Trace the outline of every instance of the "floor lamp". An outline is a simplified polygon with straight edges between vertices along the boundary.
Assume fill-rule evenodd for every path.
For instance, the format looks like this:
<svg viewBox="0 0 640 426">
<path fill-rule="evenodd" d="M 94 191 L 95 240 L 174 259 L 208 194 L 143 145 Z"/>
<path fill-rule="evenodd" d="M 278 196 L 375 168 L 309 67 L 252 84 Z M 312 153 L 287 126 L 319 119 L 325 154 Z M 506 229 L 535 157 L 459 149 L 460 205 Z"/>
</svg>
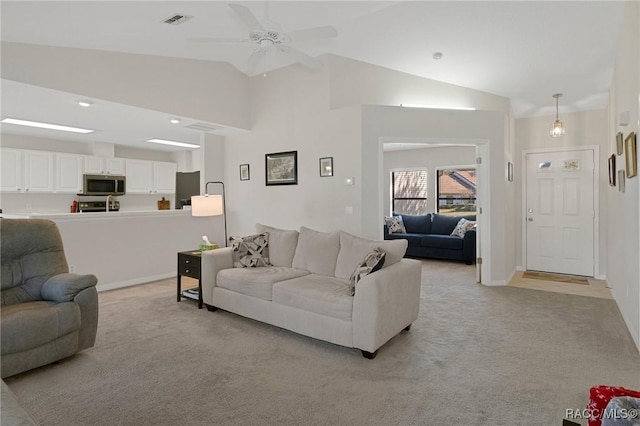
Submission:
<svg viewBox="0 0 640 426">
<path fill-rule="evenodd" d="M 224 225 L 225 247 L 227 247 L 227 224 L 226 213 L 225 192 L 224 183 L 220 181 L 213 181 L 205 183 L 205 194 L 201 196 L 191 196 L 191 208 L 192 216 L 215 216 L 224 215 Z M 222 195 L 209 195 L 207 190 L 208 184 L 218 184 L 222 185 Z"/>
</svg>

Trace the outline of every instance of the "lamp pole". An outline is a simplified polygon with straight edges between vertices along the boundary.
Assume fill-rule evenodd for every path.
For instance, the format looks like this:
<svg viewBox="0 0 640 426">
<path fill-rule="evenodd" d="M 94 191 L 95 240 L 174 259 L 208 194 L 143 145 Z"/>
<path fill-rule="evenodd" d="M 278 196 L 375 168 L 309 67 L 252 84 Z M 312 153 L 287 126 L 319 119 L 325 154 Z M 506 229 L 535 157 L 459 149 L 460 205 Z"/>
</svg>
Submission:
<svg viewBox="0 0 640 426">
<path fill-rule="evenodd" d="M 228 246 L 227 227 L 226 202 L 226 196 L 224 184 L 222 181 L 210 181 L 205 183 L 205 195 L 209 195 L 208 194 L 207 188 L 209 184 L 220 184 L 222 187 L 222 196 L 223 206 L 224 226 L 225 246 L 226 248 Z"/>
</svg>

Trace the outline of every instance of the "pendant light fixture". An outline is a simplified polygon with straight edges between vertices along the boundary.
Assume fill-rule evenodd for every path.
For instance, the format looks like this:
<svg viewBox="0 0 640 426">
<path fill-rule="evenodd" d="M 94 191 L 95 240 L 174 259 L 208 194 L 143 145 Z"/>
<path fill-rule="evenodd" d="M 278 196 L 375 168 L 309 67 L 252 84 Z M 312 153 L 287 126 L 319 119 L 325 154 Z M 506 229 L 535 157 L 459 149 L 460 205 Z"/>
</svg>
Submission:
<svg viewBox="0 0 640 426">
<path fill-rule="evenodd" d="M 554 97 L 556 101 L 556 119 L 554 123 L 552 125 L 550 129 L 550 136 L 553 137 L 559 137 L 564 135 L 565 134 L 565 130 L 563 127 L 563 123 L 559 120 L 558 115 L 558 99 L 562 96 L 561 92 L 553 95 L 553 99 Z"/>
</svg>

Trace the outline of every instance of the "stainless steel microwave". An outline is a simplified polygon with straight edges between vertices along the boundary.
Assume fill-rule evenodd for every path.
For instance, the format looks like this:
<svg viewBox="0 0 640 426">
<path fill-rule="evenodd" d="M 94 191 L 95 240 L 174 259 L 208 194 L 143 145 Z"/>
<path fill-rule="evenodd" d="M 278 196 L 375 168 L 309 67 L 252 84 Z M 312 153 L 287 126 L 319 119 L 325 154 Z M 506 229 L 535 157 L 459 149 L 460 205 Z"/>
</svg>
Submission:
<svg viewBox="0 0 640 426">
<path fill-rule="evenodd" d="M 126 191 L 126 177 L 118 175 L 105 175 L 85 174 L 84 176 L 83 195 L 125 195 Z"/>
</svg>

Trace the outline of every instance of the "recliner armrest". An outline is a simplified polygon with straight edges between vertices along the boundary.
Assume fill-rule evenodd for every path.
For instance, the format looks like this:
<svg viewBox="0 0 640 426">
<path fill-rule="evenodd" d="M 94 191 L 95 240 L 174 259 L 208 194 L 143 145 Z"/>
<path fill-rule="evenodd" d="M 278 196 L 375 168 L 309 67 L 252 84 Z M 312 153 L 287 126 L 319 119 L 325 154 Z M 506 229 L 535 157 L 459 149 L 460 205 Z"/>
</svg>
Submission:
<svg viewBox="0 0 640 426">
<path fill-rule="evenodd" d="M 84 275 L 66 273 L 53 276 L 45 282 L 41 290 L 41 296 L 43 300 L 54 301 L 59 303 L 72 301 L 78 293 L 85 289 L 96 286 L 97 282 L 96 276 L 90 274 Z"/>
</svg>

